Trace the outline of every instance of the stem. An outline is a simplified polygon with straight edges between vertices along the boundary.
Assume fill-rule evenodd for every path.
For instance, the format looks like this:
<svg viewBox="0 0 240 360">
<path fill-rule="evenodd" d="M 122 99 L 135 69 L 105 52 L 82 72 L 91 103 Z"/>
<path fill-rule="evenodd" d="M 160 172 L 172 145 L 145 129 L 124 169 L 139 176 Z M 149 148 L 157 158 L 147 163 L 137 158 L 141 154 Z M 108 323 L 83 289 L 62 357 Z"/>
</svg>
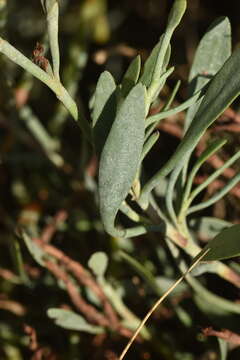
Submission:
<svg viewBox="0 0 240 360">
<path fill-rule="evenodd" d="M 78 119 L 78 111 L 77 106 L 74 100 L 70 96 L 67 91 L 63 86 L 60 81 L 52 77 L 39 67 L 36 65 L 19 51 L 4 39 L 0 37 L 0 52 L 7 56 L 10 60 L 14 62 L 33 75 L 48 86 L 56 95 L 57 97 L 64 105 L 69 111 L 73 117 L 77 121 Z"/>
</svg>

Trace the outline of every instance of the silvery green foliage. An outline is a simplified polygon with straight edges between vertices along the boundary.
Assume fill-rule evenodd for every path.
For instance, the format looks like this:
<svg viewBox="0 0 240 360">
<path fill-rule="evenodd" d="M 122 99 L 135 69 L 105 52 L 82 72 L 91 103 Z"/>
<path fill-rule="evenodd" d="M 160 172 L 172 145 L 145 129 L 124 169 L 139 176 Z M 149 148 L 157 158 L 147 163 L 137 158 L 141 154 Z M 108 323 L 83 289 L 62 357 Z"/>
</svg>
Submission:
<svg viewBox="0 0 240 360">
<path fill-rule="evenodd" d="M 148 116 L 148 110 L 155 99 L 172 70 L 168 66 L 170 58 L 170 43 L 173 32 L 179 23 L 184 13 L 186 5 L 185 1 L 175 1 L 174 5 L 168 20 L 166 30 L 146 61 L 140 76 L 140 58 L 136 57 L 130 65 L 124 76 L 121 84 L 117 86 L 111 75 L 107 71 L 103 72 L 99 79 L 94 96 L 94 104 L 92 114 L 93 137 L 95 148 L 100 159 L 99 170 L 99 190 L 100 212 L 106 231 L 115 236 L 133 236 L 147 231 L 151 225 L 139 223 L 136 228 L 121 230 L 116 226 L 116 217 L 120 209 L 130 216 L 131 211 L 127 210 L 126 205 L 122 206 L 123 202 L 138 183 L 138 196 L 132 197 L 144 210 L 148 207 L 152 192 L 161 179 L 172 173 L 167 192 L 167 208 L 173 221 L 177 224 L 179 215 L 182 221 L 188 214 L 199 209 L 194 207 L 189 209 L 194 194 L 191 190 L 194 178 L 198 170 L 210 155 L 214 153 L 224 145 L 225 140 L 211 144 L 193 168 L 186 183 L 179 214 L 175 211 L 173 201 L 174 187 L 185 163 L 207 129 L 240 93 L 240 77 L 237 69 L 240 57 L 240 51 L 236 50 L 231 56 L 231 28 L 227 18 L 221 18 L 214 22 L 201 41 L 196 54 L 190 76 L 190 98 L 178 108 L 165 110 L 154 116 Z M 158 140 L 158 133 L 152 133 L 158 121 L 166 116 L 183 110 L 189 107 L 187 118 L 186 133 L 176 150 L 165 164 L 153 177 L 140 187 L 140 178 L 141 162 Z M 222 191 L 202 206 L 208 206 L 221 197 L 239 181 L 239 173 Z M 229 160 L 228 166 L 238 159 L 238 153 Z M 214 178 L 220 175 L 224 168 L 213 174 Z M 232 73 L 237 73 L 233 78 Z M 204 70 L 209 67 L 208 72 Z"/>
</svg>

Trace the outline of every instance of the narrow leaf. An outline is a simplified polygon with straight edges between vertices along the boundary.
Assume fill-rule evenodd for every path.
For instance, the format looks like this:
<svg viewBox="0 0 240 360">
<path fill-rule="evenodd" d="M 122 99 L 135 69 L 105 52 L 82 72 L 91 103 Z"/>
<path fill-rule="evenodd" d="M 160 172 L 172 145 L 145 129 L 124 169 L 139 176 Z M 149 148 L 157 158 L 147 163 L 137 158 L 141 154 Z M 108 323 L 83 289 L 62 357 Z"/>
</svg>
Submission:
<svg viewBox="0 0 240 360">
<path fill-rule="evenodd" d="M 224 170 L 231 166 L 234 162 L 240 158 L 240 150 L 236 153 L 229 159 L 220 167 L 214 172 L 201 184 L 196 187 L 192 192 L 189 198 L 189 203 L 191 203 L 194 198 L 211 183 L 224 172 Z"/>
<path fill-rule="evenodd" d="M 186 9 L 186 4 L 187 6 L 186 0 L 175 0 L 169 15 L 168 20 L 167 26 L 165 32 L 161 38 L 161 45 L 160 50 L 157 57 L 156 64 L 153 71 L 152 80 L 150 85 L 148 89 L 148 97 L 150 102 L 155 99 L 159 91 L 159 84 L 162 75 L 165 70 L 163 65 L 167 66 L 165 62 L 166 62 L 166 57 L 168 57 L 168 51 L 173 33 L 175 29 L 179 24 L 184 13 Z"/>
<path fill-rule="evenodd" d="M 184 202 L 188 200 L 187 199 L 189 196 L 192 186 L 195 176 L 198 171 L 203 163 L 226 143 L 226 139 L 218 139 L 210 144 L 202 153 L 196 162 L 194 166 L 188 176 L 186 187 L 184 191 L 183 198 L 182 203 L 183 201 L 183 208 L 184 206 Z"/>
<path fill-rule="evenodd" d="M 162 43 L 164 35 L 162 35 L 159 41 L 155 46 L 152 51 L 145 63 L 143 73 L 140 79 L 140 82 L 147 87 L 149 87 L 152 82 L 153 78 L 154 71 L 155 69 L 159 54 L 161 51 Z M 171 50 L 170 46 L 169 46 L 166 52 L 162 68 L 165 70 L 169 62 L 169 61 Z"/>
<path fill-rule="evenodd" d="M 200 42 L 196 52 L 189 76 L 189 87 L 188 92 L 190 96 L 201 89 L 208 84 L 211 78 L 219 71 L 221 67 L 230 56 L 231 54 L 231 26 L 228 18 L 222 17 L 212 23 Z M 184 127 L 184 133 L 190 125 L 201 103 L 202 99 L 200 99 L 188 109 L 186 116 Z M 191 152 L 189 158 L 185 160 L 184 173 L 186 174 Z"/>
<path fill-rule="evenodd" d="M 234 100 L 240 94 L 240 74 L 239 70 L 240 56 L 240 49 L 237 49 L 226 62 L 217 74 L 213 79 L 199 108 L 196 115 L 184 137 L 173 155 L 169 160 L 154 176 L 145 186 L 142 191 L 142 195 L 141 202 L 143 206 L 146 206 L 148 201 L 148 194 L 158 183 L 159 177 L 168 175 L 176 165 L 185 155 L 189 150 L 189 152 L 193 150 L 201 137 L 207 129 L 214 121 Z"/>
<path fill-rule="evenodd" d="M 122 89 L 121 87 L 123 97 L 125 98 L 133 87 L 134 87 L 138 80 L 140 72 L 141 66 L 141 59 L 139 55 L 131 62 L 123 78 L 122 83 Z"/>
<path fill-rule="evenodd" d="M 114 225 L 115 218 L 123 200 L 125 199 L 131 187 L 132 183 L 135 178 L 139 166 L 144 140 L 145 114 L 145 87 L 141 84 L 137 84 L 130 92 L 118 111 L 116 118 L 112 126 L 101 155 L 99 167 L 99 188 L 100 210 L 102 220 L 106 230 L 111 234 L 119 234 Z"/>
<path fill-rule="evenodd" d="M 208 200 L 197 205 L 193 206 L 188 209 L 187 214 L 193 213 L 193 212 L 201 210 L 208 207 L 212 205 L 218 201 L 222 198 L 235 186 L 240 183 L 240 173 L 237 173 L 222 189 L 215 194 Z"/>
<path fill-rule="evenodd" d="M 189 76 L 189 95 L 191 95 L 202 88 L 220 69 L 225 62 L 231 55 L 231 26 L 228 18 L 222 17 L 212 23 L 200 42 L 196 52 Z M 185 129 L 188 128 L 201 102 L 201 100 L 191 107 L 188 112 L 186 117 L 185 124 Z"/>
<path fill-rule="evenodd" d="M 203 89 L 197 92 L 183 103 L 179 105 L 174 108 L 167 110 L 162 111 L 159 113 L 151 116 L 147 118 L 146 125 L 147 126 L 148 126 L 159 121 L 163 119 L 174 115 L 177 114 L 177 113 L 185 110 L 196 103 L 199 99 L 202 99 L 205 92 L 206 88 Z"/>
</svg>

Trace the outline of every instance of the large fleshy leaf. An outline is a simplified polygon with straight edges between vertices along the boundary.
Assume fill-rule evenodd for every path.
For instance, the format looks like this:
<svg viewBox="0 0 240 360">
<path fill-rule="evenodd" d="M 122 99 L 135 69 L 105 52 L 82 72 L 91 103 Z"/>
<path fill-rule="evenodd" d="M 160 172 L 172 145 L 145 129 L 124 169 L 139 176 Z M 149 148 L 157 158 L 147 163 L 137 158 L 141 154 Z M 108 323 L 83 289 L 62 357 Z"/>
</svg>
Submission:
<svg viewBox="0 0 240 360">
<path fill-rule="evenodd" d="M 220 260 L 238 256 L 240 255 L 240 225 L 236 224 L 223 230 L 217 235 L 206 245 L 202 251 L 198 256 L 202 256 L 201 255 L 204 251 L 209 250 L 206 254 L 202 259 L 202 261 L 207 261 Z"/>
<path fill-rule="evenodd" d="M 102 327 L 93 325 L 89 323 L 81 316 L 69 310 L 54 308 L 50 308 L 52 309 L 48 309 L 47 314 L 49 318 L 54 319 L 55 323 L 60 326 L 66 329 L 76 330 L 85 332 L 93 334 L 99 334 L 104 332 L 104 330 Z"/>
<path fill-rule="evenodd" d="M 104 71 L 99 78 L 94 96 L 94 100 L 92 116 L 92 122 L 94 142 L 95 147 L 98 154 L 101 153 L 103 147 L 111 127 L 113 122 L 116 115 L 116 85 L 114 80 L 112 76 L 108 71 Z"/>
<path fill-rule="evenodd" d="M 145 87 L 141 84 L 137 84 L 130 92 L 119 109 L 103 149 L 100 160 L 99 169 L 99 189 L 100 211 L 101 215 L 106 231 L 113 235 L 119 236 L 120 233 L 115 229 L 114 224 L 115 218 L 123 200 L 125 199 L 130 189 L 137 172 L 139 165 L 144 141 L 145 113 Z"/>
<path fill-rule="evenodd" d="M 185 157 L 187 153 L 193 150 L 206 130 L 216 119 L 234 100 L 240 94 L 240 74 L 239 70 L 240 56 L 240 49 L 238 48 L 225 63 L 223 66 L 213 79 L 210 84 L 198 110 L 195 117 L 185 135 L 172 157 L 169 160 L 154 176 L 145 186 L 142 191 L 141 202 L 142 206 L 147 206 L 149 193 L 158 183 L 160 177 L 168 175 L 179 162 Z"/>
</svg>

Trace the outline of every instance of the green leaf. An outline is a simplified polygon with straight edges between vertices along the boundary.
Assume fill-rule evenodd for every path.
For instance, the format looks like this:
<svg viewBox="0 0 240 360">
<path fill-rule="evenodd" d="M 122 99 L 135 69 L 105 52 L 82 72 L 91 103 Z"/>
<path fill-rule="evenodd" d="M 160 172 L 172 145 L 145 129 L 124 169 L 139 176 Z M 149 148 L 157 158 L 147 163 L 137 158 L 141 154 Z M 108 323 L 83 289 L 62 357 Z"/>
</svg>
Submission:
<svg viewBox="0 0 240 360">
<path fill-rule="evenodd" d="M 193 94 L 207 84 L 212 77 L 217 73 L 225 62 L 231 55 L 231 26 L 228 18 L 222 17 L 213 22 L 201 40 L 198 46 L 191 69 L 189 76 L 189 95 Z M 188 110 L 185 122 L 185 129 L 188 128 L 201 102 L 201 100 Z"/>
<path fill-rule="evenodd" d="M 186 9 L 186 4 L 187 6 L 186 0 L 175 0 L 169 15 L 168 20 L 167 26 L 165 32 L 161 37 L 160 41 L 161 41 L 159 52 L 156 59 L 155 66 L 153 70 L 152 79 L 147 92 L 148 94 L 148 98 L 150 103 L 155 99 L 159 92 L 161 87 L 160 88 L 162 74 L 165 72 L 165 69 L 169 60 L 170 43 L 173 33 L 175 29 L 179 24 L 184 13 Z"/>
<path fill-rule="evenodd" d="M 240 150 L 237 152 L 220 167 L 214 172 L 202 183 L 195 188 L 190 195 L 188 200 L 189 204 L 193 201 L 193 199 L 211 183 L 220 175 L 222 174 L 225 169 L 229 167 L 236 161 L 240 158 Z M 230 187 L 233 186 L 234 186 L 235 183 L 237 183 L 239 174 L 238 173 L 229 181 Z M 223 190 L 222 188 L 221 192 Z"/>
<path fill-rule="evenodd" d="M 240 183 L 240 173 L 237 173 L 223 188 L 214 194 L 211 198 L 206 201 L 194 206 L 190 207 L 187 212 L 187 214 L 190 214 L 196 211 L 198 211 L 206 208 L 212 205 L 218 201 L 231 191 L 231 189 Z"/>
<path fill-rule="evenodd" d="M 88 262 L 88 267 L 92 270 L 95 275 L 100 277 L 104 276 L 106 270 L 108 265 L 108 259 L 107 255 L 103 252 L 95 252 L 90 258 Z"/>
<path fill-rule="evenodd" d="M 197 92 L 192 96 L 184 102 L 174 108 L 168 110 L 164 110 L 159 113 L 148 117 L 146 123 L 146 127 L 154 123 L 158 122 L 163 119 L 174 115 L 177 114 L 177 113 L 185 110 L 196 103 L 199 99 L 202 99 L 206 88 L 203 89 Z"/>
<path fill-rule="evenodd" d="M 188 175 L 187 178 L 187 182 L 182 199 L 182 205 L 184 209 L 184 213 L 185 212 L 187 208 L 183 205 L 187 205 L 187 200 L 189 196 L 193 183 L 195 176 L 203 163 L 211 156 L 221 148 L 227 141 L 224 139 L 219 139 L 209 144 L 205 150 L 204 150 L 195 163 L 192 169 Z"/>
<path fill-rule="evenodd" d="M 206 245 L 198 256 L 199 256 L 205 251 L 209 249 L 208 253 L 202 258 L 202 261 L 209 261 L 226 259 L 238 256 L 240 255 L 240 225 L 236 224 L 223 230 L 216 236 Z"/>
<path fill-rule="evenodd" d="M 114 223 L 116 215 L 120 207 L 122 202 L 126 197 L 135 178 L 139 166 L 144 140 L 145 114 L 145 88 L 142 84 L 138 84 L 132 89 L 127 97 L 122 104 L 115 119 L 103 149 L 100 160 L 99 169 L 99 190 L 100 212 L 106 231 L 115 236 L 119 236 L 126 232 L 120 232 L 115 229 Z"/>
<path fill-rule="evenodd" d="M 56 308 L 51 308 L 47 310 L 47 314 L 49 318 L 54 319 L 55 324 L 61 326 L 62 328 L 81 331 L 86 332 L 92 334 L 100 334 L 104 332 L 103 328 L 99 326 L 92 325 L 86 321 L 83 317 L 69 310 L 60 309 Z"/>
<path fill-rule="evenodd" d="M 141 59 L 139 55 L 131 62 L 123 78 L 122 83 L 122 87 L 121 89 L 123 97 L 125 98 L 137 82 L 138 80 L 141 68 Z"/>
<path fill-rule="evenodd" d="M 95 147 L 98 154 L 100 154 L 104 145 L 116 115 L 117 102 L 116 97 L 116 85 L 114 80 L 112 76 L 108 71 L 104 71 L 100 76 L 96 86 L 96 90 L 94 96 L 94 100 L 92 116 L 92 122 L 94 142 Z"/>
<path fill-rule="evenodd" d="M 148 200 L 148 194 L 157 184 L 160 178 L 158 177 L 167 176 L 178 163 L 183 159 L 187 152 L 191 152 L 195 147 L 202 136 L 207 129 L 216 119 L 234 100 L 240 94 L 240 74 L 239 70 L 240 56 L 240 49 L 238 48 L 225 63 L 223 66 L 210 83 L 205 96 L 197 112 L 195 117 L 181 142 L 172 156 L 169 160 L 153 177 L 144 187 L 142 191 L 141 202 L 142 206 L 146 207 Z"/>
<path fill-rule="evenodd" d="M 189 82 L 197 78 L 195 77 L 200 77 L 202 83 L 201 87 L 208 82 L 208 76 L 213 76 L 217 73 L 228 58 L 231 54 L 231 25 L 227 17 L 220 17 L 213 22 L 201 40 L 198 46 L 191 69 L 189 76 Z M 194 92 L 197 90 L 194 88 Z"/>
</svg>

